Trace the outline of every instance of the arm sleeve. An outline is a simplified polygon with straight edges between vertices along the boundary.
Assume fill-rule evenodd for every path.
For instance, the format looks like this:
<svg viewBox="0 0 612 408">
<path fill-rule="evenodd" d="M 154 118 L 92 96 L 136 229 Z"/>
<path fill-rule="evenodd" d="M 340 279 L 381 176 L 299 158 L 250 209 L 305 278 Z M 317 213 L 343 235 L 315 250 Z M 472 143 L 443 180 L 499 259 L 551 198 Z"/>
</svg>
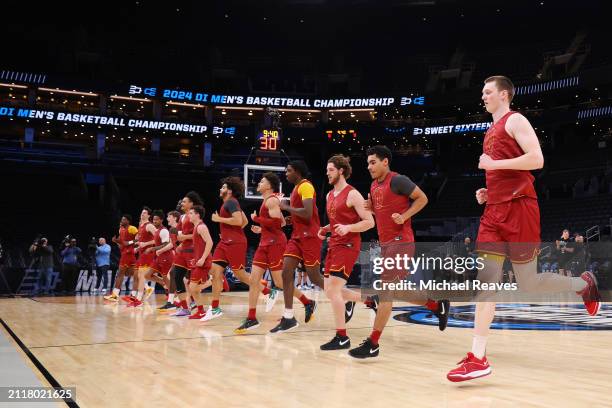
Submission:
<svg viewBox="0 0 612 408">
<path fill-rule="evenodd" d="M 169 233 L 167 229 L 164 229 L 160 231 L 160 238 L 162 243 L 168 243 L 170 239 L 169 238 Z"/>
<path fill-rule="evenodd" d="M 228 200 L 223 204 L 223 208 L 228 212 L 231 214 L 236 213 L 234 212 L 240 211 L 240 209 L 236 201 L 234 200 Z"/>
<path fill-rule="evenodd" d="M 302 200 L 309 199 L 313 199 L 314 197 L 314 189 L 313 185 L 309 182 L 304 182 L 306 183 L 301 184 L 299 188 L 298 189 L 298 193 L 300 196 Z"/>
<path fill-rule="evenodd" d="M 411 179 L 406 176 L 402 175 L 395 175 L 391 180 L 390 186 L 392 191 L 396 194 L 401 195 L 408 197 L 411 195 L 416 187 L 416 185 Z"/>
<path fill-rule="evenodd" d="M 261 225 L 261 226 L 279 228 L 282 226 L 282 220 L 279 218 L 268 218 L 257 216 L 255 217 L 254 217 L 253 221 Z"/>
</svg>

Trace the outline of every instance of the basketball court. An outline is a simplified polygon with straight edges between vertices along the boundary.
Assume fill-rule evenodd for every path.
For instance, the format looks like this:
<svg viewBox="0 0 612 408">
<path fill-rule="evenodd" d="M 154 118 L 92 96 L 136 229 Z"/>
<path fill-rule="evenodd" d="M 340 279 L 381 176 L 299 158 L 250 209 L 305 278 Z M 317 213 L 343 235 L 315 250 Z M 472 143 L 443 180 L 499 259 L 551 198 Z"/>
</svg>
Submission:
<svg viewBox="0 0 612 408">
<path fill-rule="evenodd" d="M 549 305 L 545 311 L 558 310 L 556 319 L 538 319 L 538 305 L 520 309 L 533 311 L 531 320 L 522 315 L 520 327 L 492 331 L 488 356 L 493 368 L 493 375 L 467 383 L 451 384 L 445 377 L 451 362 L 463 353 L 472 336 L 471 329 L 459 327 L 464 319 L 472 320 L 467 305 L 457 306 L 444 333 L 426 323 L 433 319 L 422 310 L 399 302 L 381 340 L 381 355 L 374 361 L 360 361 L 352 358 L 344 351 L 320 351 L 318 347 L 332 336 L 333 316 L 323 292 L 313 292 L 321 303 L 313 322 L 303 324 L 303 311 L 295 310 L 300 325 L 294 332 L 272 335 L 267 331 L 275 325 L 283 307 L 280 301 L 270 313 L 259 313 L 260 327 L 247 335 L 235 335 L 233 331 L 244 317 L 248 307 L 246 291 L 223 295 L 224 317 L 208 322 L 191 321 L 160 314 L 152 303 L 140 309 L 105 303 L 99 296 L 0 299 L 3 336 L 44 386 L 54 382 L 64 387 L 76 387 L 76 404 L 81 407 L 106 406 L 257 406 L 278 407 L 326 406 L 513 407 L 520 406 L 603 407 L 612 405 L 609 389 L 610 382 L 612 308 L 605 304 L 597 317 L 587 317 L 581 305 Z M 353 347 L 369 334 L 375 313 L 360 305 L 347 328 Z M 10 384 L 10 372 L 4 371 L 3 384 Z M 512 320 L 506 320 L 497 327 L 512 327 Z M 542 323 L 550 324 L 548 329 L 537 328 Z"/>
</svg>

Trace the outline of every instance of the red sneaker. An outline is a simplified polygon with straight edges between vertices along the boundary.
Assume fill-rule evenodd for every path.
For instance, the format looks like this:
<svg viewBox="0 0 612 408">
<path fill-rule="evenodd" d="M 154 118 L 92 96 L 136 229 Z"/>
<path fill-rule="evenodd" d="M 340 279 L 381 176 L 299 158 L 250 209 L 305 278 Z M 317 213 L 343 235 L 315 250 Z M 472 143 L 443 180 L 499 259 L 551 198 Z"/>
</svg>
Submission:
<svg viewBox="0 0 612 408">
<path fill-rule="evenodd" d="M 132 296 L 130 295 L 126 295 L 121 297 L 121 300 L 127 303 L 130 303 L 132 300 Z"/>
<path fill-rule="evenodd" d="M 136 298 L 133 298 L 131 302 L 126 306 L 129 307 L 137 307 L 142 305 L 144 303 Z"/>
<path fill-rule="evenodd" d="M 205 313 L 204 313 L 197 312 L 189 316 L 189 319 L 198 320 L 204 317 Z"/>
<path fill-rule="evenodd" d="M 491 374 L 492 370 L 485 356 L 481 359 L 476 358 L 472 352 L 468 352 L 466 357 L 458 363 L 460 366 L 450 371 L 447 375 L 447 379 L 452 382 L 459 382 L 483 377 Z"/>
<path fill-rule="evenodd" d="M 597 315 L 600 308 L 600 302 L 601 298 L 598 289 L 597 284 L 597 280 L 593 273 L 588 271 L 581 274 L 581 278 L 587 282 L 587 286 L 581 291 L 575 293 L 582 296 L 584 304 L 589 315 L 593 316 Z"/>
<path fill-rule="evenodd" d="M 223 276 L 223 291 L 228 292 L 230 291 L 230 288 L 227 280 L 225 276 Z"/>
</svg>

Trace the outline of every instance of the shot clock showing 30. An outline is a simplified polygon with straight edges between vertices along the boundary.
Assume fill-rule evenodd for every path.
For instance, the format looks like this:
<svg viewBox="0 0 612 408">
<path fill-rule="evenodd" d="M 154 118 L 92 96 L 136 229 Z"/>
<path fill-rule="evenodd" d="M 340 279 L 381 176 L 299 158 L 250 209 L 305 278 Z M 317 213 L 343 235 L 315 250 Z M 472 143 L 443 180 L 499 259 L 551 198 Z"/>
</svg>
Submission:
<svg viewBox="0 0 612 408">
<path fill-rule="evenodd" d="M 280 150 L 280 142 L 281 134 L 280 129 L 264 129 L 259 132 L 258 138 L 258 142 L 257 149 L 264 151 L 275 152 Z"/>
</svg>

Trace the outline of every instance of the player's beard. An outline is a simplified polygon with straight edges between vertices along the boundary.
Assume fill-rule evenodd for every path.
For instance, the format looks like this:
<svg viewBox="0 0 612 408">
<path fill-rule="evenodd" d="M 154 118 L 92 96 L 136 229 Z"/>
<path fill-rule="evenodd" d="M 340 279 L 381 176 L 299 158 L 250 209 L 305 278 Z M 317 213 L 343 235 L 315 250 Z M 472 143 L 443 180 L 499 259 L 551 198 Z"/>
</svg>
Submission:
<svg viewBox="0 0 612 408">
<path fill-rule="evenodd" d="M 220 194 L 220 198 L 223 200 L 225 200 L 228 194 L 227 192 L 223 192 Z"/>
<path fill-rule="evenodd" d="M 339 176 L 335 176 L 337 177 L 331 179 L 330 181 L 329 179 L 329 184 L 333 186 L 334 186 L 338 183 L 339 179 Z"/>
</svg>

